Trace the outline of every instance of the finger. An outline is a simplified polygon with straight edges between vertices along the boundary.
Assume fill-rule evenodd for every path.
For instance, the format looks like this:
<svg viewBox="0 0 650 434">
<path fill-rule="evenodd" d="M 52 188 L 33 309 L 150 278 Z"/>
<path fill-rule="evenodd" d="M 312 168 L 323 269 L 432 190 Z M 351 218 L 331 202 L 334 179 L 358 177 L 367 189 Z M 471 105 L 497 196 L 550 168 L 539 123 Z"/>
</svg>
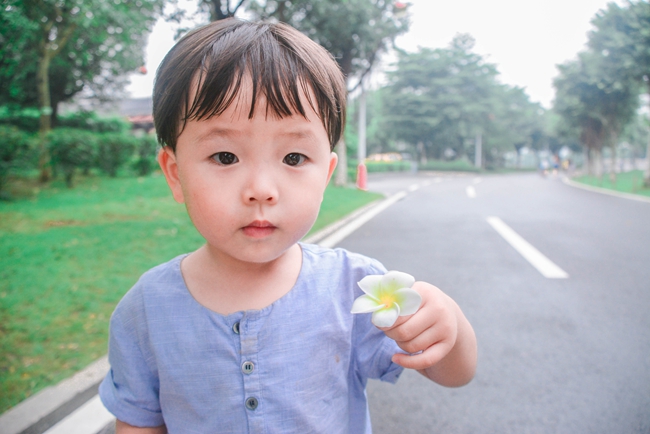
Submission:
<svg viewBox="0 0 650 434">
<path fill-rule="evenodd" d="M 426 329 L 416 336 L 410 339 L 401 341 L 399 340 L 395 340 L 399 347 L 403 350 L 411 354 L 420 352 L 429 348 L 439 342 L 449 339 L 451 336 L 443 331 L 436 327 Z"/>
<path fill-rule="evenodd" d="M 418 354 L 410 355 L 398 353 L 391 358 L 393 362 L 405 368 L 409 369 L 420 370 L 428 368 L 434 365 L 444 358 L 452 349 L 452 344 L 446 341 L 442 341 L 430 347 Z"/>
<path fill-rule="evenodd" d="M 422 311 L 407 317 L 400 317 L 398 322 L 394 326 L 387 330 L 383 330 L 388 337 L 398 342 L 408 342 L 435 326 L 436 319 L 426 311 Z"/>
</svg>

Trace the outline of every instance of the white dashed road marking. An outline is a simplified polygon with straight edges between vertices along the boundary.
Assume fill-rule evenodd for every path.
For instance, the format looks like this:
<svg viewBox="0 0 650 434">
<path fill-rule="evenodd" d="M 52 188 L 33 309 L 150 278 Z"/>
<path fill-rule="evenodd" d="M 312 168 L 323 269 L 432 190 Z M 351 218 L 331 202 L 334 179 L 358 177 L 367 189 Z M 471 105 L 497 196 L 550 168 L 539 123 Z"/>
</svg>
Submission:
<svg viewBox="0 0 650 434">
<path fill-rule="evenodd" d="M 487 221 L 506 241 L 546 278 L 559 279 L 569 278 L 567 273 L 545 256 L 513 230 L 498 217 L 488 217 Z"/>
<path fill-rule="evenodd" d="M 472 186 L 467 186 L 466 189 L 466 193 L 469 199 L 470 198 L 475 198 L 476 196 L 476 191 L 474 187 Z"/>
</svg>

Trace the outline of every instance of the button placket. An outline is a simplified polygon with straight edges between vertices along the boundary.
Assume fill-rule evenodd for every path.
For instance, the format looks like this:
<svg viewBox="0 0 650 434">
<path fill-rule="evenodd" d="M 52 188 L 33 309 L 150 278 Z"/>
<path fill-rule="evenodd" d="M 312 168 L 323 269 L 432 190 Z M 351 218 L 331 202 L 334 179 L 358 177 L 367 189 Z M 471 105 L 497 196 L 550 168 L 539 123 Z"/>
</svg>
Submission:
<svg viewBox="0 0 650 434">
<path fill-rule="evenodd" d="M 241 320 L 239 324 L 240 356 L 240 364 L 243 386 L 243 394 L 242 398 L 249 422 L 249 429 L 251 433 L 263 432 L 263 422 L 264 416 L 262 411 L 263 405 L 260 386 L 258 352 L 258 329 L 264 321 L 259 321 L 259 318 L 254 314 L 247 312 Z"/>
</svg>

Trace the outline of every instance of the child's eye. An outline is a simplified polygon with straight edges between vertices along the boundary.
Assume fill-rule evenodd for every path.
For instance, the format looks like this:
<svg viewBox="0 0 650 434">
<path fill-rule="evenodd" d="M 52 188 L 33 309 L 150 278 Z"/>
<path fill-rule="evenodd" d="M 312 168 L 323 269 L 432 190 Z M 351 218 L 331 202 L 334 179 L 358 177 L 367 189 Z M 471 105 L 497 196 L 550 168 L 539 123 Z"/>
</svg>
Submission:
<svg viewBox="0 0 650 434">
<path fill-rule="evenodd" d="M 298 166 L 304 164 L 307 158 L 305 155 L 298 153 L 290 153 L 285 156 L 283 160 L 284 163 L 290 166 Z"/>
<path fill-rule="evenodd" d="M 237 156 L 235 154 L 228 152 L 218 152 L 211 156 L 212 159 L 218 163 L 222 165 L 231 165 L 236 163 L 239 161 Z"/>
</svg>

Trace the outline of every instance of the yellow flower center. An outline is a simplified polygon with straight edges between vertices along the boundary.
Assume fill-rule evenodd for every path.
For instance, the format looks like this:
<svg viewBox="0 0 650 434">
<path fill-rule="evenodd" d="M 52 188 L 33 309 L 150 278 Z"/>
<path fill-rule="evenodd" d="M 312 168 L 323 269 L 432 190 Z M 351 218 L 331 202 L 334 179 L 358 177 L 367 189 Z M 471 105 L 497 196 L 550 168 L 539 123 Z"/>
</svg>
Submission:
<svg viewBox="0 0 650 434">
<path fill-rule="evenodd" d="M 391 307 L 392 305 L 395 301 L 395 297 L 391 294 L 385 294 L 380 297 L 380 302 L 387 308 Z"/>
</svg>

